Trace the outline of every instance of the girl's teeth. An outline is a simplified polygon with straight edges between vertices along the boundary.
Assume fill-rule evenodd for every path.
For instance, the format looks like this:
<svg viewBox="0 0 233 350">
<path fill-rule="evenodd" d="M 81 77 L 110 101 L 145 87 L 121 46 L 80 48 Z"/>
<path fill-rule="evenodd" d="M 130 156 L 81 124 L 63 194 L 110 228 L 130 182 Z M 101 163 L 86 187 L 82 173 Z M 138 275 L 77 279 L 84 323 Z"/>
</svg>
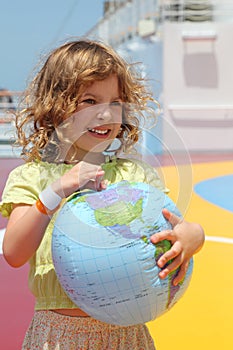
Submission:
<svg viewBox="0 0 233 350">
<path fill-rule="evenodd" d="M 98 134 L 105 134 L 109 131 L 107 130 L 103 130 L 89 129 L 90 131 Z"/>
</svg>

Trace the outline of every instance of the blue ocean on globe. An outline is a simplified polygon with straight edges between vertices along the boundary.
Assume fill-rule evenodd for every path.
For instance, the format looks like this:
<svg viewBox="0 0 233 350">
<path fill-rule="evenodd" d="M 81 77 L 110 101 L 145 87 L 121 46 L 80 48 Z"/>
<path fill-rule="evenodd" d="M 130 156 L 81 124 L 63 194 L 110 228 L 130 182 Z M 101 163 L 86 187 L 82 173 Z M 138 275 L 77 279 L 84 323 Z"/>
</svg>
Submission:
<svg viewBox="0 0 233 350">
<path fill-rule="evenodd" d="M 161 280 L 158 275 L 160 270 L 156 263 L 159 257 L 170 248 L 171 244 L 166 240 L 155 245 L 150 242 L 150 236 L 159 231 L 172 228 L 164 218 L 161 212 L 162 208 L 166 208 L 177 215 L 182 216 L 173 201 L 161 191 L 148 184 L 124 181 L 109 186 L 106 190 L 100 192 L 84 191 L 74 194 L 64 205 L 59 212 L 55 222 L 52 239 L 52 255 L 56 273 L 63 288 L 72 301 L 80 308 L 95 319 L 112 324 L 125 326 L 144 323 L 155 319 L 170 309 L 178 301 L 188 288 L 192 273 L 193 264 L 191 259 L 185 279 L 175 287 L 172 282 L 177 271 L 173 272 L 166 279 Z"/>
</svg>

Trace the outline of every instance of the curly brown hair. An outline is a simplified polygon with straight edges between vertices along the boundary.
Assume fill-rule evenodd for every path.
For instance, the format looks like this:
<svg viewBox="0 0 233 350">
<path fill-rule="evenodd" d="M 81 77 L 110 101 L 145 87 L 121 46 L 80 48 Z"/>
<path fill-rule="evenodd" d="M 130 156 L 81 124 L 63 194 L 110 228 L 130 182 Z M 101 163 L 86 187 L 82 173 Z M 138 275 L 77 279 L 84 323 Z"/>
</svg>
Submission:
<svg viewBox="0 0 233 350">
<path fill-rule="evenodd" d="M 59 158 L 59 143 L 58 139 L 54 138 L 56 128 L 61 124 L 64 119 L 74 114 L 77 109 L 79 99 L 86 87 L 95 81 L 102 80 L 113 74 L 117 75 L 119 84 L 120 96 L 125 105 L 122 118 L 122 130 L 118 137 L 122 140 L 125 150 L 136 143 L 139 137 L 139 130 L 140 118 L 147 107 L 148 101 L 154 101 L 151 92 L 147 88 L 145 82 L 133 64 L 129 64 L 123 59 L 110 47 L 100 42 L 85 40 L 70 41 L 57 48 L 50 53 L 42 67 L 36 75 L 25 92 L 22 102 L 25 107 L 16 113 L 16 126 L 18 139 L 17 144 L 22 147 L 22 156 L 27 161 L 37 160 L 44 159 L 43 151 L 46 147 L 48 153 L 44 158 L 50 162 L 50 154 L 55 161 Z"/>
</svg>

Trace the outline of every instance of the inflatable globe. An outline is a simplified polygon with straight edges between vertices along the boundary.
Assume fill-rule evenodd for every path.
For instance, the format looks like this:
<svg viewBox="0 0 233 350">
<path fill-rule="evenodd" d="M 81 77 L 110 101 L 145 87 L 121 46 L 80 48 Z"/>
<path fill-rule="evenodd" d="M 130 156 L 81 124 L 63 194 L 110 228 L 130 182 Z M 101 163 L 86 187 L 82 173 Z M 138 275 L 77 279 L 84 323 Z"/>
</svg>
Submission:
<svg viewBox="0 0 233 350">
<path fill-rule="evenodd" d="M 77 306 L 94 318 L 107 323 L 125 326 L 143 323 L 153 320 L 167 311 L 180 299 L 188 287 L 192 272 L 192 260 L 190 264 L 186 276 L 182 282 L 175 287 L 172 283 L 177 270 L 162 281 L 158 275 L 160 270 L 156 263 L 159 257 L 171 247 L 170 242 L 165 240 L 155 245 L 150 242 L 150 236 L 159 231 L 170 228 L 170 224 L 165 220 L 161 212 L 164 207 L 178 215 L 180 214 L 174 203 L 161 191 L 145 183 L 137 183 L 121 182 L 110 186 L 106 190 L 99 192 L 86 191 L 73 195 L 61 209 L 56 219 L 52 239 L 52 254 L 56 273 L 61 284 L 69 297 Z"/>
</svg>

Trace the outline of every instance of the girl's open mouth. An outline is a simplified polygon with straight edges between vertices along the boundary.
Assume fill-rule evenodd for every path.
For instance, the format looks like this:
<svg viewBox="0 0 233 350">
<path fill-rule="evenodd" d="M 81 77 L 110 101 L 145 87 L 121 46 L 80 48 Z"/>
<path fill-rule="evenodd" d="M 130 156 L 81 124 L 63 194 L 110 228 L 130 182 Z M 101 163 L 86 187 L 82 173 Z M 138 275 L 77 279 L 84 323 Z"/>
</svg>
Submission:
<svg viewBox="0 0 233 350">
<path fill-rule="evenodd" d="M 105 137 L 109 134 L 111 130 L 106 128 L 105 129 L 101 128 L 88 128 L 88 132 L 89 132 L 93 135 L 99 137 Z"/>
</svg>

